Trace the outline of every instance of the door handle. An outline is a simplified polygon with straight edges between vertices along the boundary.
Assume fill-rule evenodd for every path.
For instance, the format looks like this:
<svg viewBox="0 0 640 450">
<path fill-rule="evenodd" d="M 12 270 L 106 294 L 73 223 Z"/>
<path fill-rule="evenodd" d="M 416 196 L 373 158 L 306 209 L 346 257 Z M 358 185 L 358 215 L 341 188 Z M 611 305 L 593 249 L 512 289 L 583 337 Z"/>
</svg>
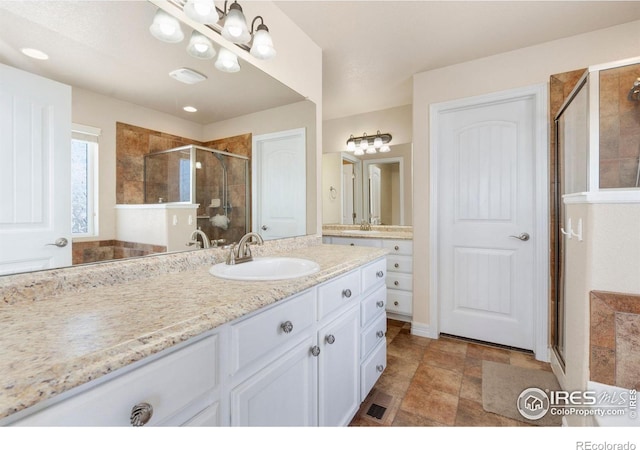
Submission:
<svg viewBox="0 0 640 450">
<path fill-rule="evenodd" d="M 66 238 L 62 237 L 63 238 L 58 238 L 54 243 L 46 244 L 46 246 L 48 246 L 53 245 L 61 248 L 67 246 L 68 242 L 68 241 Z"/>
<path fill-rule="evenodd" d="M 265 225 L 264 225 L 260 228 L 264 231 L 265 231 L 269 228 Z"/>
<path fill-rule="evenodd" d="M 525 232 L 517 236 L 513 235 L 508 236 L 514 238 L 521 240 L 522 241 L 527 241 L 530 239 L 530 235 L 529 234 Z"/>
</svg>

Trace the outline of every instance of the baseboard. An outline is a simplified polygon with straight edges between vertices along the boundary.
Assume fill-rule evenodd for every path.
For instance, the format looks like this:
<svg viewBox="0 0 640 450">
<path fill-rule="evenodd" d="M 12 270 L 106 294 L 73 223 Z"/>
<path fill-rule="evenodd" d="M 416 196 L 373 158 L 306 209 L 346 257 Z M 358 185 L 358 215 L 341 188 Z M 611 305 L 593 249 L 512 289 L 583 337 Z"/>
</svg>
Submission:
<svg viewBox="0 0 640 450">
<path fill-rule="evenodd" d="M 438 334 L 434 332 L 431 328 L 429 324 L 425 324 L 412 321 L 411 324 L 411 334 L 418 336 L 425 337 L 433 339 L 438 339 Z"/>
<path fill-rule="evenodd" d="M 411 322 L 413 317 L 409 316 L 395 313 L 389 312 L 387 310 L 386 314 L 388 319 L 396 320 L 404 322 Z"/>
</svg>

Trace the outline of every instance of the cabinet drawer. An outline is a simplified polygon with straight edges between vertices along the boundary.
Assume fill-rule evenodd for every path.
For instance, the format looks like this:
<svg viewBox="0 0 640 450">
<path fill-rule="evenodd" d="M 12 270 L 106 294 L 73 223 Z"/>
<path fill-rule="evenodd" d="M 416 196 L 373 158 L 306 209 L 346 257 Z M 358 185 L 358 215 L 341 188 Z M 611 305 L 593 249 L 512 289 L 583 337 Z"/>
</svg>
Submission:
<svg viewBox="0 0 640 450">
<path fill-rule="evenodd" d="M 380 287 L 363 299 L 361 303 L 361 326 L 364 328 L 378 315 L 384 311 L 386 306 L 387 290 L 385 286 L 380 286 Z"/>
<path fill-rule="evenodd" d="M 185 423 L 181 426 L 188 427 L 208 427 L 221 426 L 220 417 L 220 402 L 217 402 L 211 406 L 207 408 Z"/>
<path fill-rule="evenodd" d="M 386 311 L 400 314 L 411 315 L 412 313 L 412 292 L 395 290 L 396 289 L 388 289 L 387 294 L 387 304 Z"/>
<path fill-rule="evenodd" d="M 232 373 L 235 373 L 261 357 L 276 349 L 284 351 L 291 345 L 296 343 L 297 337 L 315 322 L 315 294 L 313 290 L 309 290 L 283 303 L 231 326 L 231 349 Z"/>
<path fill-rule="evenodd" d="M 387 268 L 388 272 L 413 273 L 413 258 L 410 256 L 388 255 L 387 258 Z"/>
<path fill-rule="evenodd" d="M 357 269 L 322 285 L 318 288 L 318 316 L 320 320 L 339 308 L 350 304 L 353 302 L 359 302 L 360 288 L 360 272 Z"/>
<path fill-rule="evenodd" d="M 410 274 L 388 272 L 386 279 L 386 284 L 388 288 L 393 289 L 398 289 L 406 291 L 412 291 L 412 275 Z"/>
<path fill-rule="evenodd" d="M 365 361 L 361 366 L 361 396 L 360 401 L 363 402 L 385 369 L 386 367 L 386 342 L 382 342 Z"/>
<path fill-rule="evenodd" d="M 390 250 L 390 255 L 411 255 L 413 254 L 412 250 L 413 242 L 412 240 L 388 240 L 384 239 L 382 243 L 383 248 L 386 248 Z"/>
<path fill-rule="evenodd" d="M 385 342 L 386 330 L 386 313 L 378 317 L 369 327 L 362 332 L 361 339 L 361 359 L 363 359 L 381 342 Z"/>
<path fill-rule="evenodd" d="M 146 426 L 165 425 L 173 426 L 182 424 L 184 420 L 172 420 L 172 416 L 189 417 L 204 409 L 213 402 L 211 391 L 218 386 L 220 378 L 219 371 L 219 335 L 213 335 L 139 367 L 94 387 L 86 386 L 84 391 L 27 417 L 13 424 L 19 426 L 130 426 L 130 416 L 134 405 L 145 402 L 153 407 L 153 414 Z"/>
<path fill-rule="evenodd" d="M 382 247 L 382 242 L 378 239 L 355 238 L 349 237 L 332 237 L 331 242 L 333 244 L 341 245 L 360 246 L 375 247 L 379 248 Z"/>
<path fill-rule="evenodd" d="M 362 274 L 362 291 L 363 293 L 375 286 L 384 280 L 386 273 L 386 258 L 382 258 L 361 268 Z"/>
</svg>

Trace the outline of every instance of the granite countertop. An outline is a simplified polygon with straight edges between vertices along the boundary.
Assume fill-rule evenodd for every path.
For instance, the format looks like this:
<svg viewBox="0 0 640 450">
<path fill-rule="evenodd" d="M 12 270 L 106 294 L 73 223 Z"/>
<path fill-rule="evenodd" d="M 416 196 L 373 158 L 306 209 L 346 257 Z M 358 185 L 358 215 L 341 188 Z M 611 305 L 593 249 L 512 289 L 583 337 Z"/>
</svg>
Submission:
<svg viewBox="0 0 640 450">
<path fill-rule="evenodd" d="M 311 245 L 303 250 L 303 257 L 318 262 L 321 270 L 313 275 L 291 280 L 248 282 L 219 279 L 209 274 L 209 264 L 108 285 L 68 290 L 38 300 L 0 303 L 0 341 L 3 347 L 0 362 L 0 419 L 153 354 L 290 296 L 385 255 L 387 251 L 380 249 L 323 245 Z M 300 257 L 300 252 L 278 250 L 268 253 Z"/>
<path fill-rule="evenodd" d="M 371 225 L 371 231 L 361 233 L 359 225 L 345 225 L 333 224 L 331 225 L 323 225 L 322 232 L 323 236 L 361 238 L 384 239 L 413 240 L 413 228 L 410 226 L 399 226 Z"/>
</svg>

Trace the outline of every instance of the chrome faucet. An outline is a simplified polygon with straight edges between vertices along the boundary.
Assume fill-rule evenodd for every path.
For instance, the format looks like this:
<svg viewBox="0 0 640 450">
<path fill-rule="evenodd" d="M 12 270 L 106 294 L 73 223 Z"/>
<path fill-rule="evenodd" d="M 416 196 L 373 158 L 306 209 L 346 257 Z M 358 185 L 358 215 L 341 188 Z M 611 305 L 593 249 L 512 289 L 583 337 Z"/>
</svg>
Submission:
<svg viewBox="0 0 640 450">
<path fill-rule="evenodd" d="M 210 248 L 210 243 L 209 239 L 206 235 L 201 229 L 198 229 L 193 231 L 190 238 L 192 240 L 186 245 L 196 245 L 197 248 L 199 248 L 200 244 L 197 240 L 197 236 L 199 235 L 200 236 L 202 240 L 202 244 L 203 248 Z"/>
<path fill-rule="evenodd" d="M 230 246 L 229 253 L 226 260 L 226 264 L 231 265 L 252 261 L 253 259 L 250 248 L 251 239 L 255 237 L 255 243 L 261 246 L 264 242 L 262 237 L 258 234 L 253 232 L 250 232 L 242 236 L 236 248 L 235 243 Z"/>
</svg>

